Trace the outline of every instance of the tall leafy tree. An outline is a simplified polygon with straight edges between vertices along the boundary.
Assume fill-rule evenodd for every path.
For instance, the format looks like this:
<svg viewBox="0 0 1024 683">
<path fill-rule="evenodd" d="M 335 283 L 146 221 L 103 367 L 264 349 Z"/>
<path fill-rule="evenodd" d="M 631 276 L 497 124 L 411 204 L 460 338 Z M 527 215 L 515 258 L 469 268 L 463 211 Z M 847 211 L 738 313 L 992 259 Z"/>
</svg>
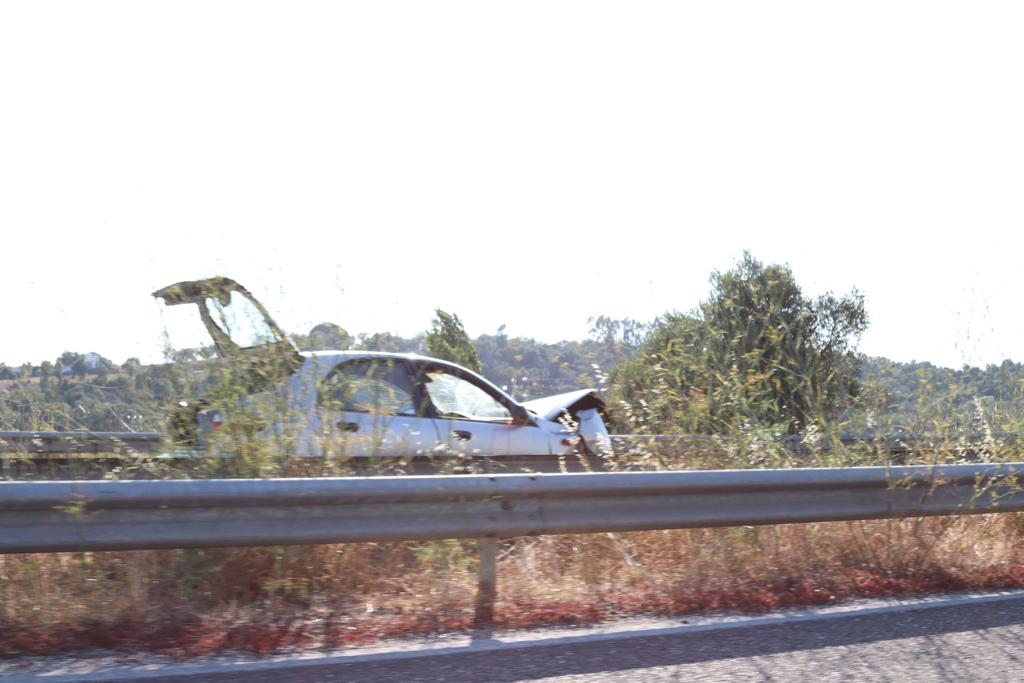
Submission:
<svg viewBox="0 0 1024 683">
<path fill-rule="evenodd" d="M 424 337 L 424 342 L 429 354 L 437 358 L 455 363 L 479 373 L 483 371 L 476 350 L 461 321 L 457 315 L 446 312 L 438 308 L 435 313 L 431 328 Z"/>
<path fill-rule="evenodd" d="M 712 273 L 710 297 L 690 314 L 671 313 L 661 318 L 648 335 L 636 357 L 620 365 L 613 375 L 613 397 L 629 409 L 640 427 L 666 432 L 722 433 L 741 425 L 767 426 L 795 433 L 814 423 L 834 418 L 857 393 L 858 357 L 855 352 L 857 340 L 868 324 L 862 295 L 855 291 L 841 298 L 830 294 L 812 300 L 804 296 L 788 266 L 762 264 L 747 252 L 733 270 Z"/>
</svg>

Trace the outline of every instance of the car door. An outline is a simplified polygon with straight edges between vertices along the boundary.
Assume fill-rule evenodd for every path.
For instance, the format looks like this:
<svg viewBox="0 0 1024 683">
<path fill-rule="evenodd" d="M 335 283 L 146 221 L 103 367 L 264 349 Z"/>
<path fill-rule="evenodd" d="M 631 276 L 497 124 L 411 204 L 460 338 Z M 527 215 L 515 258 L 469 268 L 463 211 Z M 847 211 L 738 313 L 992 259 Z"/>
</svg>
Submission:
<svg viewBox="0 0 1024 683">
<path fill-rule="evenodd" d="M 326 375 L 318 390 L 318 416 L 325 438 L 323 453 L 334 456 L 403 458 L 431 454 L 444 439 L 439 435 L 434 421 L 424 414 L 425 408 L 420 400 L 406 363 L 399 358 L 360 358 L 341 362 Z"/>
<path fill-rule="evenodd" d="M 550 455 L 548 439 L 541 429 L 532 424 L 517 424 L 508 405 L 509 399 L 471 375 L 446 366 L 425 364 L 419 367 L 417 375 L 437 422 L 441 440 L 447 439 L 449 453 L 473 456 L 498 457 L 513 455 Z"/>
</svg>

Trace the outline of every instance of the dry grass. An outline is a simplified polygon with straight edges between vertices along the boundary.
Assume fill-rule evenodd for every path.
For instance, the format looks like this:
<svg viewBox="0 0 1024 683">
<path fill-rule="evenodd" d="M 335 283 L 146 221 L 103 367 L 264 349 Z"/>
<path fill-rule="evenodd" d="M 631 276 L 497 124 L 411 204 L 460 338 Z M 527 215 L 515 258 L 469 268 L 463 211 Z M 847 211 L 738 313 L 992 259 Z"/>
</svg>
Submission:
<svg viewBox="0 0 1024 683">
<path fill-rule="evenodd" d="M 153 650 L 181 656 L 231 649 L 265 652 L 291 648 L 332 647 L 369 642 L 378 637 L 426 633 L 470 627 L 475 586 L 475 541 L 170 551 L 152 551 L 10 556 L 0 558 L 0 654 L 43 653 L 94 647 Z M 673 614 L 727 610 L 757 611 L 785 606 L 827 603 L 858 596 L 1024 586 L 1023 518 L 1015 513 L 954 518 L 793 525 L 529 538 L 504 542 L 499 560 L 498 625 L 508 627 L 591 622 L 631 613 Z"/>
</svg>

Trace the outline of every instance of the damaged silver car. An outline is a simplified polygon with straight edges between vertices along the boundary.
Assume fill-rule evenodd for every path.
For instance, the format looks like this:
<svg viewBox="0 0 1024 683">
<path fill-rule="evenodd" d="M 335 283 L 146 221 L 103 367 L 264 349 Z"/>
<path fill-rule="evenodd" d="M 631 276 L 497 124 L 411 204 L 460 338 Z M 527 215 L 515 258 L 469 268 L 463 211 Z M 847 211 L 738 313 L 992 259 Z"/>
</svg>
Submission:
<svg viewBox="0 0 1024 683">
<path fill-rule="evenodd" d="M 172 419 L 174 437 L 182 448 L 203 448 L 220 433 L 234 432 L 276 439 L 292 455 L 309 457 L 320 456 L 407 458 L 418 456 L 469 456 L 499 459 L 506 457 L 554 460 L 560 456 L 586 456 L 597 460 L 611 455 L 605 405 L 594 389 L 585 389 L 520 403 L 478 374 L 447 361 L 417 355 L 355 351 L 299 352 L 250 292 L 227 277 L 177 283 L 153 293 L 167 305 L 194 304 L 220 355 L 228 360 L 234 376 L 229 389 L 213 394 L 194 404 L 182 404 Z M 232 414 L 247 414 L 238 424 L 232 424 Z"/>
</svg>

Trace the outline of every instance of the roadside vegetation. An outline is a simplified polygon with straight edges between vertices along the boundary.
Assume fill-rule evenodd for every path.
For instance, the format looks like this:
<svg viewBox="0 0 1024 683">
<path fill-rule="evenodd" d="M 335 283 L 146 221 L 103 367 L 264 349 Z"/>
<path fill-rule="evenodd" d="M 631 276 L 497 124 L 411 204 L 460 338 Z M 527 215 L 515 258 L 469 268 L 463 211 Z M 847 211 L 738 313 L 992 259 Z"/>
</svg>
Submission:
<svg viewBox="0 0 1024 683">
<path fill-rule="evenodd" d="M 476 561 L 474 541 L 225 549 L 194 551 L 142 551 L 0 557 L 0 656 L 68 652 L 94 648 L 153 652 L 182 657 L 237 650 L 262 654 L 293 649 L 342 647 L 370 643 L 381 638 L 425 634 L 469 628 L 472 624 Z M 782 607 L 831 604 L 858 597 L 1024 587 L 1021 523 L 1018 514 L 961 518 L 839 523 L 544 537 L 503 542 L 498 564 L 499 596 L 494 618 L 498 628 L 520 628 L 546 624 L 583 624 L 636 614 L 673 615 L 729 611 L 759 612 Z"/>
<path fill-rule="evenodd" d="M 729 271 L 712 273 L 709 297 L 694 310 L 669 312 L 651 323 L 597 318 L 587 341 L 546 344 L 498 333 L 470 340 L 458 316 L 438 309 L 432 330 L 410 341 L 385 333 L 355 336 L 329 322 L 295 338 L 299 348 L 355 348 L 429 353 L 475 368 L 520 399 L 592 385 L 604 389 L 619 433 L 679 436 L 678 444 L 643 443 L 617 453 L 608 468 L 686 469 L 907 464 L 1021 460 L 1015 444 L 1000 433 L 1022 431 L 1024 366 L 1010 361 L 985 368 L 945 369 L 925 363 L 898 363 L 857 353 L 857 341 L 869 322 L 859 293 L 808 298 L 785 266 L 763 264 L 748 254 Z M 55 652 L 94 647 L 154 650 L 177 656 L 238 649 L 264 653 L 284 648 L 346 646 L 385 637 L 466 628 L 471 624 L 477 560 L 474 541 L 0 556 L 0 655 Z M 670 614 L 825 604 L 857 596 L 1024 586 L 1024 517 L 1005 515 L 529 538 L 501 543 L 497 626 L 582 623 L 637 613 Z M 233 369 L 211 359 L 209 349 L 168 351 L 168 364 L 150 366 L 67 353 L 54 363 L 0 370 L 0 430 L 161 431 L 175 401 L 216 390 L 231 398 L 239 394 Z M 239 456 L 227 464 L 215 458 L 200 459 L 186 469 L 144 457 L 105 472 L 108 477 L 351 475 L 344 457 L 296 463 L 270 448 L 237 439 L 229 444 Z M 889 447 L 912 434 L 925 436 L 894 456 Z"/>
</svg>

